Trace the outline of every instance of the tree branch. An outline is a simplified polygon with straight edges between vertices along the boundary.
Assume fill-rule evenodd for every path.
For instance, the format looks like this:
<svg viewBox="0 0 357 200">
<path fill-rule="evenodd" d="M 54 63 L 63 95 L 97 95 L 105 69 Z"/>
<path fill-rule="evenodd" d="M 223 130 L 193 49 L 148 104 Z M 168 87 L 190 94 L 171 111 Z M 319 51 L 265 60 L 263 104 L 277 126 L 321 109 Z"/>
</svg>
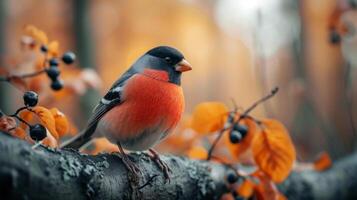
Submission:
<svg viewBox="0 0 357 200">
<path fill-rule="evenodd" d="M 230 170 L 222 165 L 204 161 L 194 161 L 184 157 L 168 156 L 162 156 L 163 160 L 172 168 L 171 183 L 166 183 L 159 168 L 144 153 L 130 154 L 143 173 L 138 183 L 134 183 L 134 179 L 129 175 L 120 158 L 115 154 L 102 154 L 95 156 L 83 154 L 70 150 L 55 150 L 43 147 L 32 149 L 30 145 L 22 141 L 0 132 L 0 196 L 5 199 L 64 199 L 68 200 L 77 199 L 151 199 L 217 199 L 224 193 L 228 191 L 225 181 L 225 176 Z M 294 173 L 278 188 L 290 199 L 352 199 L 357 197 L 357 155 L 353 155 L 337 162 L 334 167 L 324 172 L 307 171 L 299 173 Z"/>
<path fill-rule="evenodd" d="M 143 172 L 143 176 L 138 184 L 133 184 L 128 181 L 133 179 L 128 174 L 126 169 L 120 158 L 115 154 L 103 154 L 95 156 L 86 155 L 70 150 L 53 150 L 48 148 L 42 147 L 32 150 L 30 145 L 25 142 L 7 135 L 0 133 L 0 196 L 6 199 L 49 199 L 53 200 L 62 199 L 70 200 L 91 199 L 156 199 L 216 199 L 225 191 L 224 178 L 226 168 L 222 165 L 190 160 L 184 157 L 166 156 L 161 156 L 162 160 L 166 162 L 172 169 L 171 179 L 171 183 L 165 183 L 162 173 L 156 164 L 145 154 L 129 154 Z M 137 189 L 144 184 L 148 185 L 139 190 Z M 151 179 L 151 184 L 146 183 Z M 156 175 L 157 177 L 151 178 Z"/>
</svg>

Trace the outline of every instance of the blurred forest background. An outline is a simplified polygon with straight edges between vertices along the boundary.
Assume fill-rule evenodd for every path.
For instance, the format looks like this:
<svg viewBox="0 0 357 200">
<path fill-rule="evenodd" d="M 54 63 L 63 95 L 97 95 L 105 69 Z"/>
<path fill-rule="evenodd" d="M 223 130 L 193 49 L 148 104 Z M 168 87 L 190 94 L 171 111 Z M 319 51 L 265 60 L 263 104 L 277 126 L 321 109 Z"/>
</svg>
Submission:
<svg viewBox="0 0 357 200">
<path fill-rule="evenodd" d="M 80 97 L 65 98 L 55 105 L 77 123 L 79 129 L 83 127 L 93 108 L 99 99 L 117 78 L 142 54 L 152 47 L 160 45 L 168 45 L 176 47 L 182 51 L 193 67 L 193 71 L 184 74 L 182 82 L 186 98 L 186 115 L 190 114 L 196 104 L 205 101 L 221 101 L 233 107 L 232 98 L 241 107 L 246 108 L 277 85 L 280 89 L 278 95 L 254 111 L 254 116 L 275 118 L 283 122 L 288 128 L 297 147 L 300 160 L 312 159 L 319 151 L 327 150 L 334 159 L 350 153 L 357 147 L 353 119 L 357 124 L 357 84 L 354 79 L 356 75 L 357 59 L 357 36 L 355 30 L 357 19 L 356 3 L 352 1 L 324 0 L 248 0 L 125 0 L 69 0 L 65 1 L 45 0 L 0 0 L 0 42 L 1 66 L 11 65 L 11 61 L 21 54 L 18 42 L 26 24 L 32 24 L 46 32 L 49 38 L 59 40 L 61 51 L 72 50 L 77 54 L 79 67 L 94 68 L 99 74 L 103 81 L 99 91 L 90 91 Z M 1 86 L 1 109 L 10 113 L 20 106 L 22 94 L 9 86 Z"/>
</svg>

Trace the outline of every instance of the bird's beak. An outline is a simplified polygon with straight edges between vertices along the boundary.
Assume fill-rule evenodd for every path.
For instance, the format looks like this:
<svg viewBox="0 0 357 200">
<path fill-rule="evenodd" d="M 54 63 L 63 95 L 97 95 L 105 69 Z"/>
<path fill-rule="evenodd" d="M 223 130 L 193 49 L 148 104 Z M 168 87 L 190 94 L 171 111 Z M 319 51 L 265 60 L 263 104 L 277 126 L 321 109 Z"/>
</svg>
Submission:
<svg viewBox="0 0 357 200">
<path fill-rule="evenodd" d="M 192 68 L 189 62 L 184 59 L 176 65 L 175 70 L 181 72 L 189 71 L 193 69 Z"/>
</svg>

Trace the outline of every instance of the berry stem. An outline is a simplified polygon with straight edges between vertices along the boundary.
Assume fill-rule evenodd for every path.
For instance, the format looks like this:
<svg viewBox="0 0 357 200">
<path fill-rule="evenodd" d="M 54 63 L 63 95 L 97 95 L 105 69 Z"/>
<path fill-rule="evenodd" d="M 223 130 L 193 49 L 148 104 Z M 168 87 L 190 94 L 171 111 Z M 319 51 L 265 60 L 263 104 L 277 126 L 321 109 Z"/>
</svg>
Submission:
<svg viewBox="0 0 357 200">
<path fill-rule="evenodd" d="M 240 116 L 236 122 L 232 123 L 232 125 L 228 127 L 226 127 L 220 130 L 220 131 L 212 144 L 212 145 L 208 152 L 207 161 L 208 161 L 212 158 L 212 154 L 214 149 L 221 138 L 226 130 L 228 130 L 235 124 L 239 123 L 242 119 L 247 118 L 253 119 L 257 124 L 261 124 L 261 122 L 260 121 L 253 118 L 254 117 L 249 116 L 249 113 L 254 109 L 261 103 L 269 99 L 275 95 L 278 91 L 279 89 L 280 88 L 276 87 L 272 90 L 271 90 L 270 94 L 269 94 L 264 97 L 260 99 L 254 103 L 241 115 Z M 237 108 L 236 105 L 233 112 L 237 113 Z"/>
<path fill-rule="evenodd" d="M 44 69 L 42 70 L 41 70 L 34 72 L 26 74 L 18 75 L 12 75 L 4 76 L 0 77 L 0 81 L 12 82 L 10 81 L 15 78 L 19 78 L 21 79 L 33 77 L 41 74 L 45 72 L 45 69 Z"/>
<path fill-rule="evenodd" d="M 25 124 L 29 127 L 31 127 L 31 125 L 20 117 L 16 115 L 11 117 L 14 117 L 20 121 Z"/>
<path fill-rule="evenodd" d="M 238 177 L 242 177 L 241 176 L 238 172 L 236 168 L 231 164 L 226 162 L 220 158 L 216 156 L 212 155 L 211 158 L 213 158 L 217 160 L 222 164 L 228 168 L 232 169 L 232 170 Z"/>
<path fill-rule="evenodd" d="M 212 157 L 213 151 L 219 141 L 223 135 L 225 131 L 229 129 L 230 127 L 229 128 L 221 129 L 218 135 L 212 144 L 212 145 L 208 152 L 207 161 L 209 161 Z"/>
<path fill-rule="evenodd" d="M 243 118 L 245 117 L 254 109 L 260 104 L 274 96 L 279 90 L 279 89 L 280 88 L 276 87 L 272 90 L 271 90 L 270 94 L 269 94 L 262 98 L 257 101 L 248 108 L 241 116 Z"/>
<path fill-rule="evenodd" d="M 23 110 L 27 109 L 27 107 L 23 106 L 25 107 L 22 107 L 16 110 L 17 111 L 13 114 L 9 116 L 14 117 L 15 117 Z"/>
</svg>

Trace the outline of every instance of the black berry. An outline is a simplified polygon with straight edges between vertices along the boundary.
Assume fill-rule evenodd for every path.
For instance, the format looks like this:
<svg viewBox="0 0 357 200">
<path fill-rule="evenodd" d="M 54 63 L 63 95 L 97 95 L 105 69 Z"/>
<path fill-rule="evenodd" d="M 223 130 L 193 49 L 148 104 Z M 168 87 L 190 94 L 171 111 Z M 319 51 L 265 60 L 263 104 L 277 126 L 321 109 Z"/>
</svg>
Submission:
<svg viewBox="0 0 357 200">
<path fill-rule="evenodd" d="M 42 52 L 46 53 L 48 50 L 47 46 L 46 45 L 42 45 L 40 48 Z"/>
<path fill-rule="evenodd" d="M 30 136 L 33 140 L 37 141 L 41 141 L 42 140 L 47 136 L 46 129 L 43 125 L 39 124 L 36 124 L 30 127 Z"/>
<path fill-rule="evenodd" d="M 242 140 L 242 136 L 240 132 L 233 130 L 228 134 L 230 134 L 229 137 L 230 141 L 234 144 L 238 143 Z"/>
<path fill-rule="evenodd" d="M 236 173 L 232 172 L 229 172 L 227 175 L 227 179 L 228 183 L 233 184 L 238 180 L 238 175 L 237 177 Z"/>
<path fill-rule="evenodd" d="M 336 44 L 340 43 L 341 39 L 341 37 L 337 31 L 336 30 L 332 30 L 330 33 L 330 41 L 332 44 Z"/>
<path fill-rule="evenodd" d="M 76 55 L 72 52 L 68 51 L 70 52 L 65 52 L 67 53 L 63 54 L 62 59 L 63 62 L 67 64 L 71 64 L 75 61 Z"/>
<path fill-rule="evenodd" d="M 247 126 L 238 124 L 235 124 L 233 128 L 233 130 L 240 132 L 242 137 L 245 137 L 246 133 L 247 135 L 248 130 Z"/>
<path fill-rule="evenodd" d="M 53 58 L 49 60 L 49 65 L 52 66 L 58 66 L 58 64 L 59 64 L 57 59 L 55 58 Z"/>
<path fill-rule="evenodd" d="M 26 92 L 25 92 L 23 96 L 24 103 L 27 107 L 28 106 L 32 107 L 37 105 L 38 101 L 38 94 L 32 91 L 28 91 Z"/>
<path fill-rule="evenodd" d="M 49 78 L 53 81 L 57 80 L 58 76 L 60 75 L 60 71 L 57 67 L 53 66 L 50 66 L 47 70 L 46 68 L 46 72 Z"/>
<path fill-rule="evenodd" d="M 52 81 L 51 86 L 52 89 L 56 91 L 61 90 L 63 87 L 63 82 L 61 80 L 55 79 L 57 80 Z"/>
</svg>

